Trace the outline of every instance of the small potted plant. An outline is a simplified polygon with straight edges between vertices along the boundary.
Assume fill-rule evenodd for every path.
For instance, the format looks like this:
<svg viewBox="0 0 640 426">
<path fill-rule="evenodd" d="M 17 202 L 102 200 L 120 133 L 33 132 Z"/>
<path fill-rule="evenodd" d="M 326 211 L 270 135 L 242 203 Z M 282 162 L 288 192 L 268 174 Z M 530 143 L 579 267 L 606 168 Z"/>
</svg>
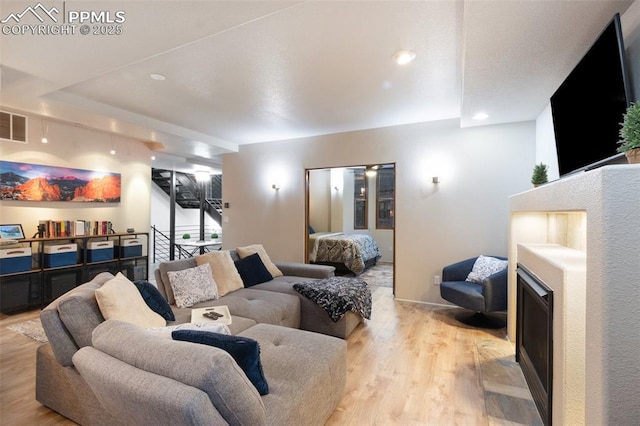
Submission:
<svg viewBox="0 0 640 426">
<path fill-rule="evenodd" d="M 640 103 L 633 103 L 627 108 L 619 133 L 621 140 L 617 143 L 619 144 L 618 151 L 620 152 L 624 152 L 628 162 L 631 163 L 640 163 Z"/>
<path fill-rule="evenodd" d="M 547 172 L 549 167 L 543 163 L 540 163 L 535 165 L 532 173 L 531 182 L 535 187 L 548 182 L 548 177 Z"/>
<path fill-rule="evenodd" d="M 183 239 L 189 239 L 191 238 L 190 234 L 186 233 L 184 234 L 183 235 Z"/>
<path fill-rule="evenodd" d="M 219 237 L 217 233 L 215 232 L 214 231 L 211 235 L 211 239 L 217 239 Z"/>
</svg>

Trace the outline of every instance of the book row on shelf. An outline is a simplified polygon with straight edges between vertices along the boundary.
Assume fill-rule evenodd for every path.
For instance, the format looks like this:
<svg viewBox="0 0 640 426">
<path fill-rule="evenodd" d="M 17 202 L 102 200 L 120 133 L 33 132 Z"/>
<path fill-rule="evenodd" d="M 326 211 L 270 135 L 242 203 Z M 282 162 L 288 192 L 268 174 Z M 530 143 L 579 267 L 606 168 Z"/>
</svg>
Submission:
<svg viewBox="0 0 640 426">
<path fill-rule="evenodd" d="M 88 236 L 95 235 L 106 235 L 114 232 L 111 221 L 71 220 L 63 220 L 59 221 L 49 220 L 40 220 L 38 227 L 38 237 L 42 238 L 63 237 Z"/>
</svg>

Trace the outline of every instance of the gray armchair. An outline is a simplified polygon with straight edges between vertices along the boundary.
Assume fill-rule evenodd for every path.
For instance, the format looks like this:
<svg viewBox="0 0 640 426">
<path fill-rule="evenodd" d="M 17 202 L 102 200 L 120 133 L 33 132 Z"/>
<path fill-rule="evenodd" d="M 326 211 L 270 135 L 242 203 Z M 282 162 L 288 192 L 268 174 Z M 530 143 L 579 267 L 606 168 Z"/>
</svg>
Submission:
<svg viewBox="0 0 640 426">
<path fill-rule="evenodd" d="M 466 281 L 467 276 L 472 270 L 477 257 L 473 257 L 444 267 L 442 271 L 442 281 L 440 287 L 441 298 L 474 313 L 456 314 L 456 319 L 465 324 L 482 328 L 503 328 L 506 324 L 506 313 L 496 314 L 507 309 L 507 268 L 486 278 L 480 283 Z M 503 260 L 508 259 L 498 256 L 490 256 Z"/>
</svg>

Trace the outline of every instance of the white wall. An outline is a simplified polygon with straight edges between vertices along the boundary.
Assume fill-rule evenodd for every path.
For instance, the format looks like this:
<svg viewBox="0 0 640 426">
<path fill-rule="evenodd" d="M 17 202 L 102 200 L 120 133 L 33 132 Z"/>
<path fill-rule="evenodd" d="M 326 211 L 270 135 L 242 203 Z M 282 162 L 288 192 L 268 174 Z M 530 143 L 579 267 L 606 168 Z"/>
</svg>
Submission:
<svg viewBox="0 0 640 426">
<path fill-rule="evenodd" d="M 28 134 L 28 144 L 21 144 L 0 140 L 0 158 L 5 161 L 113 172 L 121 174 L 121 203 L 97 203 L 20 201 L 0 200 L 0 215 L 2 223 L 21 223 L 28 238 L 36 232 L 38 221 L 43 219 L 56 220 L 108 220 L 113 222 L 115 232 L 125 232 L 127 228 L 134 228 L 138 231 L 145 232 L 150 230 L 149 215 L 150 206 L 151 162 L 151 153 L 141 141 L 78 127 L 71 123 L 44 120 L 49 144 L 41 144 L 43 124 L 39 117 L 17 111 L 12 111 L 29 117 Z M 108 154 L 113 144 L 117 155 Z"/>
<path fill-rule="evenodd" d="M 559 178 L 559 169 L 556 149 L 555 144 L 555 139 L 552 114 L 550 104 L 548 104 L 536 121 L 536 164 L 541 163 L 548 165 L 548 180 L 552 181 Z"/>
<path fill-rule="evenodd" d="M 633 99 L 636 102 L 640 102 L 640 1 L 636 0 L 625 12 L 621 17 L 621 22 L 625 47 L 628 70 L 628 75 L 630 80 Z"/>
<path fill-rule="evenodd" d="M 355 178 L 355 174 L 349 169 L 345 168 L 343 174 L 343 190 L 341 191 L 341 195 L 345 208 L 341 209 L 342 217 L 343 230 L 347 232 L 354 232 L 354 198 Z"/>
<path fill-rule="evenodd" d="M 151 187 L 151 224 L 161 231 L 168 231 L 170 228 L 170 213 L 169 206 L 170 198 L 161 188 L 154 184 Z M 185 209 L 176 204 L 175 219 L 176 229 L 185 226 L 199 228 L 199 209 Z M 205 229 L 217 230 L 221 229 L 220 225 L 205 213 Z"/>
<path fill-rule="evenodd" d="M 345 208 L 344 197 L 344 188 L 345 184 L 344 177 L 347 169 L 335 168 L 330 170 L 331 176 L 330 190 L 331 192 L 331 232 L 338 232 L 344 230 L 344 212 Z"/>
<path fill-rule="evenodd" d="M 444 265 L 479 254 L 506 255 L 509 218 L 507 197 L 530 188 L 530 176 L 535 160 L 535 122 L 530 122 L 460 129 L 457 119 L 438 122 L 399 126 L 286 141 L 241 146 L 240 152 L 225 155 L 223 161 L 223 201 L 231 204 L 223 213 L 224 248 L 229 248 L 261 242 L 273 259 L 285 261 L 304 261 L 305 219 L 305 169 L 346 166 L 356 164 L 396 163 L 396 297 L 400 299 L 442 303 L 438 287 L 432 284 L 433 275 L 440 274 Z M 431 184 L 431 176 L 440 176 L 440 185 Z M 270 186 L 276 181 L 280 182 L 280 191 L 274 191 Z"/>
<path fill-rule="evenodd" d="M 332 199 L 330 189 L 331 177 L 330 170 L 324 169 L 318 170 L 311 170 L 309 177 L 309 224 L 313 227 L 316 232 L 328 232 L 332 231 Z"/>
</svg>

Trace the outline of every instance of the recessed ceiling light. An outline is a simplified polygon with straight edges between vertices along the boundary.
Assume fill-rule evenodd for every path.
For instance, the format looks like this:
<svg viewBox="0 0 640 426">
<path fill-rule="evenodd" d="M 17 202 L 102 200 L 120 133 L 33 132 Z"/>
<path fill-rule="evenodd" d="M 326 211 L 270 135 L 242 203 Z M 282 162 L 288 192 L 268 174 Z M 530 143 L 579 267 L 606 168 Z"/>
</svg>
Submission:
<svg viewBox="0 0 640 426">
<path fill-rule="evenodd" d="M 393 60 L 399 65 L 405 65 L 411 62 L 415 59 L 416 55 L 416 53 L 410 50 L 402 49 L 403 50 L 398 50 L 393 56 Z"/>
<path fill-rule="evenodd" d="M 476 113 L 472 118 L 474 120 L 481 121 L 486 119 L 490 116 L 489 115 L 483 112 L 478 112 L 480 113 Z"/>
<path fill-rule="evenodd" d="M 152 73 L 151 75 L 150 73 L 150 78 L 157 81 L 162 81 L 166 80 L 166 77 L 164 75 L 157 73 Z"/>
</svg>

